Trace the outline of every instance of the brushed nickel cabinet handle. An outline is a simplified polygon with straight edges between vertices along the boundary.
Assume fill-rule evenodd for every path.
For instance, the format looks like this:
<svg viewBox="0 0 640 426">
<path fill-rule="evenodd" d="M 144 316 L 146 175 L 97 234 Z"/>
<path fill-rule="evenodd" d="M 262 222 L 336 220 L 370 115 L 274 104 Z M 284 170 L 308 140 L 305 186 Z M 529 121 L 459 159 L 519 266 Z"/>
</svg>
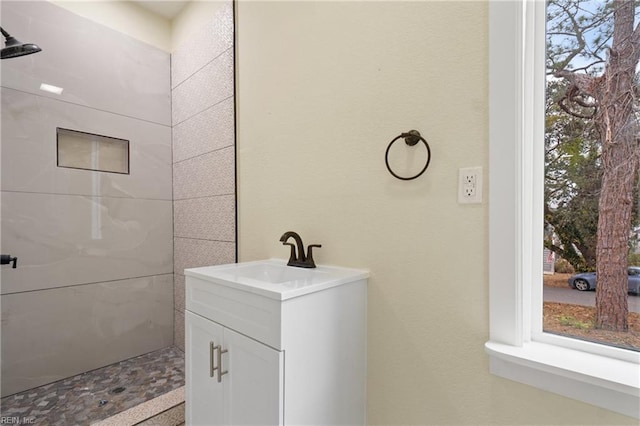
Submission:
<svg viewBox="0 0 640 426">
<path fill-rule="evenodd" d="M 217 356 L 217 364 L 218 366 L 216 367 L 217 371 L 217 380 L 219 384 L 222 380 L 222 376 L 228 373 L 228 371 L 222 371 L 222 354 L 226 353 L 229 351 L 227 350 L 223 350 L 219 344 L 215 349 L 218 349 Z"/>
<path fill-rule="evenodd" d="M 210 377 L 213 378 L 214 376 L 214 372 L 216 371 L 217 367 L 215 367 L 214 362 L 214 353 L 216 349 L 216 347 L 213 341 L 212 342 L 211 340 L 209 350 L 210 348 L 210 360 L 209 364 L 210 368 Z"/>
</svg>

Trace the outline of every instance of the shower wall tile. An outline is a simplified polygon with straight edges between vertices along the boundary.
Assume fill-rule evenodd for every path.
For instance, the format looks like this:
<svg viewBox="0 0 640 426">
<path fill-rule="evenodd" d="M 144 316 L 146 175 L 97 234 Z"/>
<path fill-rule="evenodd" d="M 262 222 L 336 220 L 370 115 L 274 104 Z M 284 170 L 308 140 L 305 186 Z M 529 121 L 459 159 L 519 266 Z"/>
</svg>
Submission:
<svg viewBox="0 0 640 426">
<path fill-rule="evenodd" d="M 174 274 L 174 307 L 177 311 L 184 312 L 185 308 L 185 276 L 180 274 Z"/>
<path fill-rule="evenodd" d="M 226 242 L 206 240 L 179 238 L 175 237 L 175 243 L 174 269 L 176 274 L 184 275 L 184 269 L 205 266 L 233 263 L 235 262 L 235 243 L 231 242 Z"/>
<path fill-rule="evenodd" d="M 178 162 L 222 148 L 234 145 L 234 98 L 230 97 L 173 127 L 173 161 Z"/>
<path fill-rule="evenodd" d="M 235 165 L 235 124 L 233 38 L 233 13 L 232 2 L 227 0 L 201 28 L 195 29 L 188 41 L 176 49 L 172 56 L 172 89 L 174 232 L 174 298 L 175 320 L 174 345 L 184 349 L 184 268 L 230 263 L 236 262 Z"/>
<path fill-rule="evenodd" d="M 171 164 L 171 127 L 130 118 L 122 115 L 101 111 L 14 90 L 2 88 L 1 95 L 3 121 L 1 131 L 2 140 L 1 171 L 2 190 L 67 194 L 75 194 L 172 200 Z M 57 167 L 56 134 L 57 127 L 129 140 L 130 174 L 108 173 Z"/>
<path fill-rule="evenodd" d="M 172 274 L 7 295 L 2 296 L 2 396 L 14 393 L 168 346 L 173 342 L 173 307 Z"/>
<path fill-rule="evenodd" d="M 174 310 L 174 343 L 180 350 L 185 351 L 185 316 L 184 311 Z"/>
<path fill-rule="evenodd" d="M 173 240 L 172 231 L 172 205 L 171 201 L 10 192 L 2 191 L 1 214 L 3 224 L 1 244 L 3 251 L 18 257 L 19 269 L 2 270 L 2 294 L 153 275 L 172 273 Z"/>
<path fill-rule="evenodd" d="M 206 154 L 174 164 L 174 183 L 174 200 L 221 195 L 226 195 L 235 193 L 235 156 L 234 147 L 229 147 Z"/>
<path fill-rule="evenodd" d="M 206 239 L 207 240 L 227 241 L 231 242 L 235 241 L 235 195 L 225 195 L 221 196 L 187 199 L 174 201 L 174 237 Z"/>
<path fill-rule="evenodd" d="M 36 43 L 42 48 L 42 52 L 17 60 L 2 62 L 2 86 L 61 100 L 72 103 L 167 125 L 171 123 L 170 68 L 170 54 L 48 2 L 40 1 L 1 1 L 2 25 L 18 36 L 21 41 Z M 40 83 L 48 83 L 65 89 L 60 96 L 39 90 Z"/>
<path fill-rule="evenodd" d="M 233 49 L 229 49 L 208 64 L 197 73 L 175 88 L 172 93 L 172 107 L 173 125 L 179 124 L 185 120 L 234 95 L 233 72 Z"/>
<path fill-rule="evenodd" d="M 227 1 L 214 14 L 210 19 L 207 24 L 194 31 L 190 36 L 188 41 L 177 47 L 172 54 L 171 60 L 172 74 L 172 88 L 174 88 L 199 70 L 222 53 L 233 46 L 233 13 L 231 1 Z"/>
<path fill-rule="evenodd" d="M 1 1 L 2 26 L 23 40 L 39 44 L 43 51 L 17 60 L 2 61 L 1 87 L 2 111 L 1 142 L 1 249 L 18 257 L 18 269 L 4 268 L 0 271 L 2 300 L 2 393 L 6 394 L 47 383 L 170 345 L 174 339 L 171 108 L 170 54 L 73 13 L 50 2 Z M 56 127 L 130 140 L 130 175 L 58 168 L 56 158 Z M 64 88 L 59 96 L 38 89 L 43 82 Z"/>
</svg>

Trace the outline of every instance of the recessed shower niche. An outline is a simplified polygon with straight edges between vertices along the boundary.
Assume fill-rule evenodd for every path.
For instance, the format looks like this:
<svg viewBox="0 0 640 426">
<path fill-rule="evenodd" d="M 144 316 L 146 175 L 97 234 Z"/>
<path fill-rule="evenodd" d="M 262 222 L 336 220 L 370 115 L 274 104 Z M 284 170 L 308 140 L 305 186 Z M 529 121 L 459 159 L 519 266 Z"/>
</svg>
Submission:
<svg viewBox="0 0 640 426">
<path fill-rule="evenodd" d="M 108 172 L 125 174 L 129 174 L 129 140 L 61 128 L 56 128 L 57 150 L 57 166 L 69 168 Z"/>
</svg>

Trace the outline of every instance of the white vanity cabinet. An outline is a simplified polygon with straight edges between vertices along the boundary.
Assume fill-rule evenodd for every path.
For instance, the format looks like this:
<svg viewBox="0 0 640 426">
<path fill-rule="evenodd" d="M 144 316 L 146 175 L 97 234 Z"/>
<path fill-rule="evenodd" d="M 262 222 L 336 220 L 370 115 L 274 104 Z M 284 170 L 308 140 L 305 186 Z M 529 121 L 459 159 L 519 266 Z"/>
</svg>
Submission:
<svg viewBox="0 0 640 426">
<path fill-rule="evenodd" d="M 366 372 L 366 289 L 367 271 L 323 266 L 312 269 L 287 267 L 283 261 L 268 260 L 185 270 L 186 280 L 186 305 L 185 320 L 186 344 L 186 423 L 193 426 L 216 425 L 298 425 L 365 424 Z"/>
</svg>

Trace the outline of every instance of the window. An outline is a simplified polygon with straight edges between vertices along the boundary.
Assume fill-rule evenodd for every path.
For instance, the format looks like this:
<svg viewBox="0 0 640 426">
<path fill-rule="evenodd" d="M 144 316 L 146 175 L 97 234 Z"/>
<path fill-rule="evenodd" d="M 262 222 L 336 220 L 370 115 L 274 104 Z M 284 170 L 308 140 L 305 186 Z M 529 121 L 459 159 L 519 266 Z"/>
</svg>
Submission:
<svg viewBox="0 0 640 426">
<path fill-rule="evenodd" d="M 576 399 L 640 419 L 640 353 L 549 334 L 542 332 L 542 221 L 544 151 L 536 148 L 536 141 L 543 141 L 545 80 L 544 67 L 545 53 L 545 3 L 536 0 L 490 1 L 490 193 L 489 197 L 490 295 L 490 339 L 485 346 L 490 358 L 490 367 L 493 374 Z"/>
<path fill-rule="evenodd" d="M 57 128 L 57 166 L 62 167 L 125 174 L 129 174 L 129 141 L 121 139 L 61 128 Z"/>
</svg>

